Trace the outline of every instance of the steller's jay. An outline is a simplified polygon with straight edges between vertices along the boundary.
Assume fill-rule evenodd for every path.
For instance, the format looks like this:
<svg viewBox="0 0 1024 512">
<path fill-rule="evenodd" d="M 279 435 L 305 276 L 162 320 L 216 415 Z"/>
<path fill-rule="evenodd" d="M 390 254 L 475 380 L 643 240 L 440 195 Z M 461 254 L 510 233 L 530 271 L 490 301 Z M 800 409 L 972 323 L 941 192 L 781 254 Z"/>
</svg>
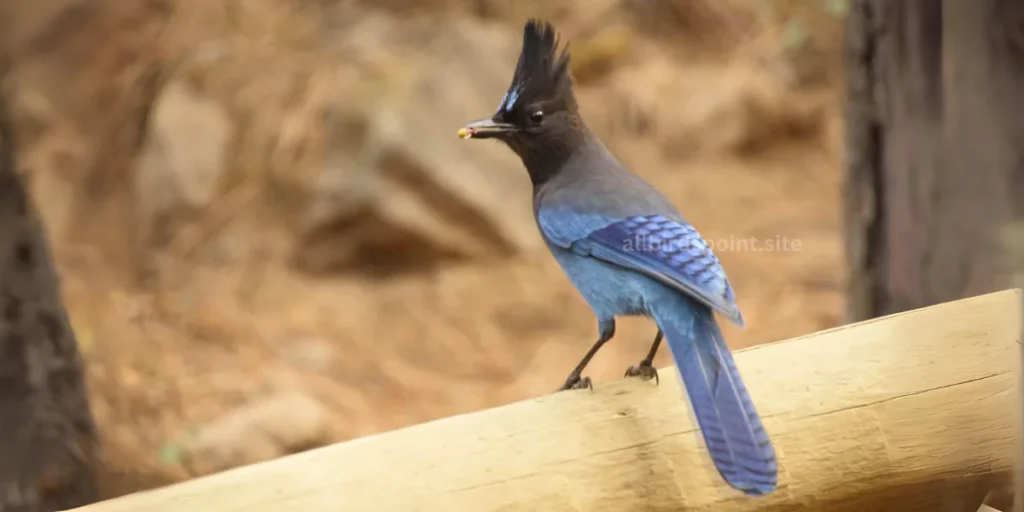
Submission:
<svg viewBox="0 0 1024 512">
<path fill-rule="evenodd" d="M 590 387 L 590 379 L 580 375 L 600 347 L 614 336 L 616 315 L 641 315 L 653 318 L 659 329 L 648 355 L 636 366 L 630 367 L 625 375 L 658 379 L 652 361 L 664 336 L 678 369 L 712 460 L 725 482 L 751 496 L 772 492 L 777 486 L 777 464 L 774 450 L 713 315 L 716 310 L 741 327 L 745 325 L 730 284 L 718 260 L 704 240 L 663 195 L 638 176 L 625 169 L 586 126 L 579 113 L 569 72 L 569 49 L 557 51 L 558 39 L 551 24 L 531 19 L 524 26 L 522 47 L 511 85 L 494 116 L 470 123 L 458 131 L 461 138 L 496 139 L 510 147 L 521 158 L 533 185 L 534 216 L 547 247 L 598 318 L 599 339 L 570 374 L 561 390 Z"/>
</svg>

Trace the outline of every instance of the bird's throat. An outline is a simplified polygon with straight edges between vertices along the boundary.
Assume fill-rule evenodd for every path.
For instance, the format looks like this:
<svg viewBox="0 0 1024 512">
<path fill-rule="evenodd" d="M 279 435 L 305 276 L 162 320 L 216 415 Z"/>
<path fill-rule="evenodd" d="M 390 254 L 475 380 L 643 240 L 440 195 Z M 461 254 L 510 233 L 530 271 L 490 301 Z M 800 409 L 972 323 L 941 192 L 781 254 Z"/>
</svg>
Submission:
<svg viewBox="0 0 1024 512">
<path fill-rule="evenodd" d="M 534 139 L 517 140 L 509 144 L 521 159 L 529 174 L 532 184 L 536 187 L 542 185 L 561 172 L 565 170 L 567 164 L 578 152 L 586 150 L 588 138 L 585 130 L 574 129 L 552 136 Z"/>
</svg>

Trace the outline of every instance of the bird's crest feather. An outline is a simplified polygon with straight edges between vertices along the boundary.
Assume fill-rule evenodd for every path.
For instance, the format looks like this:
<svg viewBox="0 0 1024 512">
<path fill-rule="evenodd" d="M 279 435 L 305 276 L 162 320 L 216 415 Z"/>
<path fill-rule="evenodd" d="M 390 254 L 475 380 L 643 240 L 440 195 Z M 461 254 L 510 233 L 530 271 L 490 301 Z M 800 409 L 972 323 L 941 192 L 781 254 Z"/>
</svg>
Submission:
<svg viewBox="0 0 1024 512">
<path fill-rule="evenodd" d="M 511 84 L 499 107 L 499 112 L 512 111 L 521 104 L 538 100 L 561 99 L 570 99 L 572 95 L 572 84 L 569 72 L 570 55 L 567 45 L 559 50 L 559 37 L 551 24 L 534 19 L 529 19 L 524 26 L 522 48 Z"/>
</svg>

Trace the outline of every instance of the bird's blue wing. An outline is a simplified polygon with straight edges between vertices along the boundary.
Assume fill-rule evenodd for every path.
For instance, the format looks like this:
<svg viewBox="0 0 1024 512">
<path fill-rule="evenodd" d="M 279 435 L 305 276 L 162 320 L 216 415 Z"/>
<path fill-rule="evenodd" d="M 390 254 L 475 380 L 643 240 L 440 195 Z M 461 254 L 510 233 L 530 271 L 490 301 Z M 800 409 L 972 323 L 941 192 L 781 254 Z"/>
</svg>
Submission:
<svg viewBox="0 0 1024 512">
<path fill-rule="evenodd" d="M 688 223 L 659 214 L 637 215 L 622 219 L 609 218 L 598 214 L 571 214 L 554 210 L 541 210 L 537 217 L 541 231 L 548 240 L 557 245 L 613 264 L 640 272 L 683 291 L 702 303 L 719 312 L 741 327 L 744 321 L 728 279 L 719 261 L 701 235 Z"/>
</svg>

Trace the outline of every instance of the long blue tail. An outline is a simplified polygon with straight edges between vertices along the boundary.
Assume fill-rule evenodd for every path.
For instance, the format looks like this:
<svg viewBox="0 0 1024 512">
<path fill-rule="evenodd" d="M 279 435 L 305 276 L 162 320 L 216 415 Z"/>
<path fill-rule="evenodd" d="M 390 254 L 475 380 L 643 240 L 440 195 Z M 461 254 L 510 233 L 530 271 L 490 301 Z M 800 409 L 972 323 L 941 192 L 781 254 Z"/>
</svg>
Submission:
<svg viewBox="0 0 1024 512">
<path fill-rule="evenodd" d="M 728 484 L 752 496 L 762 495 L 773 491 L 777 485 L 777 463 L 773 447 L 738 372 L 731 355 L 710 308 L 686 299 L 684 303 L 673 301 L 655 305 L 653 313 L 656 322 L 663 332 L 680 373 L 707 448 L 717 469 Z"/>
</svg>

